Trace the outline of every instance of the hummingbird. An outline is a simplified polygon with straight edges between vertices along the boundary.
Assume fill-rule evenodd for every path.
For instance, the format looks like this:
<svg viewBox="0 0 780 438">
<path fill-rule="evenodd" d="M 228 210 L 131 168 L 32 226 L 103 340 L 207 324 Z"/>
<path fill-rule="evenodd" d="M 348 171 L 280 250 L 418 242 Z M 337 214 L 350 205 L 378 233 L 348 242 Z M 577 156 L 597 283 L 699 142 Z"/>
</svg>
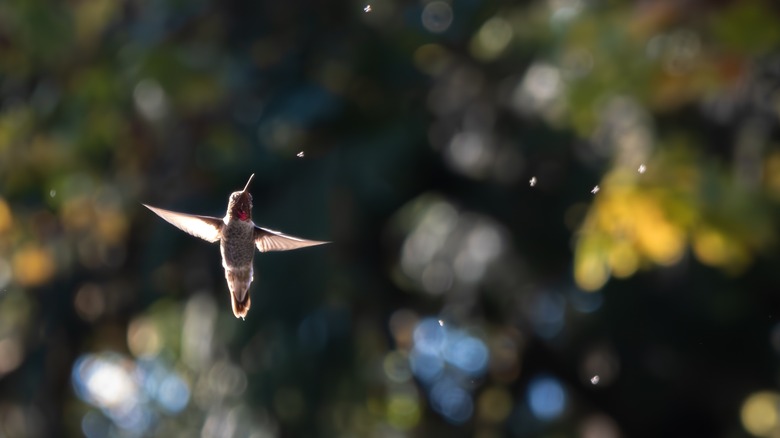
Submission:
<svg viewBox="0 0 780 438">
<path fill-rule="evenodd" d="M 209 242 L 220 242 L 222 264 L 230 293 L 233 313 L 238 318 L 245 318 L 250 308 L 251 302 L 249 288 L 253 278 L 253 261 L 256 247 L 259 252 L 284 251 L 325 244 L 330 242 L 303 239 L 258 226 L 252 220 L 252 197 L 248 190 L 254 175 L 252 173 L 243 190 L 234 192 L 230 195 L 226 215 L 222 218 L 181 213 L 142 204 L 166 221 L 185 232 Z"/>
</svg>

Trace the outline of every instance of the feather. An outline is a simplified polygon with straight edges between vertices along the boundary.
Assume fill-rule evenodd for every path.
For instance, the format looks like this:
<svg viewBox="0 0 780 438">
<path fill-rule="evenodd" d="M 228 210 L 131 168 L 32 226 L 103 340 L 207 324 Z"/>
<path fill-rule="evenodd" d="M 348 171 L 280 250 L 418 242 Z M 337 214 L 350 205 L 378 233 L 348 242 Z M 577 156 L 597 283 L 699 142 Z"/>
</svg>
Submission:
<svg viewBox="0 0 780 438">
<path fill-rule="evenodd" d="M 231 299 L 232 309 L 234 314 L 236 318 L 240 318 L 245 319 L 251 305 L 251 301 L 250 296 L 248 293 L 245 295 L 243 300 L 238 300 L 235 295 L 236 294 L 231 293 Z"/>
<path fill-rule="evenodd" d="M 175 212 L 143 204 L 146 207 L 166 221 L 183 231 L 194 236 L 210 242 L 215 242 L 221 239 L 221 230 L 224 223 L 222 219 L 213 217 L 194 215 L 183 213 Z"/>
<path fill-rule="evenodd" d="M 280 232 L 255 226 L 255 245 L 260 252 L 280 251 L 284 251 L 330 243 L 325 241 L 308 240 L 284 234 Z"/>
</svg>

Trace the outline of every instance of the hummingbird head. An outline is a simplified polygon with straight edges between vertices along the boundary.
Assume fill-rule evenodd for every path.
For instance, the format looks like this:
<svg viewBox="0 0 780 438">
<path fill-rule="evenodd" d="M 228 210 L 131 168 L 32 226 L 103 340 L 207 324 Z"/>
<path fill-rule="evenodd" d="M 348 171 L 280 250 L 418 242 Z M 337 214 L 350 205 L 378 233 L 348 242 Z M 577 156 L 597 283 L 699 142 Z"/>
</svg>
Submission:
<svg viewBox="0 0 780 438">
<path fill-rule="evenodd" d="M 248 191 L 249 186 L 254 176 L 252 173 L 243 190 L 232 193 L 229 200 L 228 211 L 231 218 L 246 221 L 251 220 L 252 198 L 251 194 Z"/>
</svg>

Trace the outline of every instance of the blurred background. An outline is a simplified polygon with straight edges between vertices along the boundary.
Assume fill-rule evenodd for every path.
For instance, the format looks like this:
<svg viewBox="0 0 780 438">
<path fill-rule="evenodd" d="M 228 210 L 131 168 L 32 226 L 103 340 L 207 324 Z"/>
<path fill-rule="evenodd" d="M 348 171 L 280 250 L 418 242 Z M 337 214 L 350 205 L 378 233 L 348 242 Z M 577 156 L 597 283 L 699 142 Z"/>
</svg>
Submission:
<svg viewBox="0 0 780 438">
<path fill-rule="evenodd" d="M 780 437 L 780 277 L 777 228 L 780 211 L 780 9 L 772 0 L 619 1 L 615 0 L 391 0 L 361 1 L 7 0 L 0 3 L 0 437 L 87 436 L 322 437 Z M 333 241 L 332 245 L 256 257 L 251 310 L 245 322 L 233 317 L 217 247 L 184 234 L 140 205 L 222 217 L 230 192 L 241 189 L 252 172 L 255 222 L 301 237 Z"/>
</svg>

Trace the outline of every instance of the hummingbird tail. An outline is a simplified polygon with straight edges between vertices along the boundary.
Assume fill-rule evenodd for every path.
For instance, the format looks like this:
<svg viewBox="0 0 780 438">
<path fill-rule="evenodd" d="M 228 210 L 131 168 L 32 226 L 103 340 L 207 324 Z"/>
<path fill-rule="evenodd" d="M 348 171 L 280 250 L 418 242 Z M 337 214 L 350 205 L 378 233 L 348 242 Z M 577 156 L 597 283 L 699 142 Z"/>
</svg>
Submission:
<svg viewBox="0 0 780 438">
<path fill-rule="evenodd" d="M 232 307 L 235 317 L 244 319 L 247 314 L 249 310 L 251 305 L 251 300 L 248 292 L 244 297 L 243 300 L 238 300 L 235 294 L 231 294 Z"/>
</svg>

